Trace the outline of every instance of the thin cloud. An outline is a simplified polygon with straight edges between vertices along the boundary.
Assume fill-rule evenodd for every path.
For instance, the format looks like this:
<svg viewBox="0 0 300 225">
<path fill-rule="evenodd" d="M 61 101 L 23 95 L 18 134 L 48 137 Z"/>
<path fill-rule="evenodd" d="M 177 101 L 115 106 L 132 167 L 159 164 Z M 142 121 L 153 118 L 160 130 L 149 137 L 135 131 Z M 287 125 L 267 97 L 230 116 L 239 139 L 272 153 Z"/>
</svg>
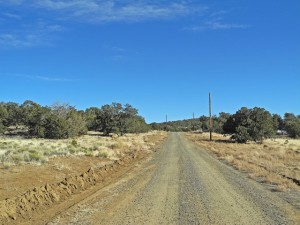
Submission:
<svg viewBox="0 0 300 225">
<path fill-rule="evenodd" d="M 183 30 L 191 31 L 196 32 L 208 30 L 223 30 L 240 29 L 244 29 L 249 27 L 248 25 L 236 23 L 231 23 L 223 22 L 226 20 L 225 15 L 228 14 L 228 11 L 222 10 L 211 13 L 201 24 L 187 27 L 186 26 Z"/>
<path fill-rule="evenodd" d="M 193 26 L 184 28 L 184 30 L 192 31 L 195 32 L 209 30 L 223 30 L 240 29 L 244 29 L 249 27 L 248 25 L 240 24 L 234 24 L 218 22 L 207 22 L 202 25 L 197 26 Z"/>
<path fill-rule="evenodd" d="M 114 57 L 113 55 L 111 59 L 114 61 L 123 61 L 129 58 L 125 57 L 127 56 L 121 55 L 114 55 Z"/>
<path fill-rule="evenodd" d="M 24 48 L 42 46 L 53 46 L 53 42 L 54 38 L 53 34 L 64 31 L 65 30 L 62 26 L 54 24 L 48 24 L 40 21 L 34 25 L 27 26 L 22 24 L 19 28 L 16 28 L 7 32 L 0 34 L 0 48 L 5 48 L 9 47 L 18 48 Z"/>
<path fill-rule="evenodd" d="M 27 48 L 39 46 L 53 46 L 58 35 L 57 34 L 67 29 L 59 25 L 67 21 L 94 24 L 101 24 L 117 22 L 131 23 L 134 22 L 140 22 L 148 20 L 170 20 L 178 18 L 187 17 L 193 15 L 199 16 L 206 12 L 207 7 L 203 6 L 190 4 L 186 1 L 175 1 L 167 4 L 165 1 L 141 0 L 141 1 L 128 0 L 62 0 L 0 0 L 0 6 L 7 6 L 7 14 L 0 16 L 0 23 L 9 24 L 9 29 L 0 31 L 0 49 L 7 48 Z M 47 21 L 57 21 L 52 25 L 39 22 L 42 20 Z M 22 13 L 21 15 L 13 14 L 8 10 L 13 9 Z M 28 17 L 27 10 L 37 15 Z M 115 48 L 113 51 L 122 53 L 122 49 Z"/>
<path fill-rule="evenodd" d="M 110 51 L 115 52 L 125 52 L 126 50 L 124 48 L 117 46 L 103 45 L 104 48 Z"/>
<path fill-rule="evenodd" d="M 189 15 L 206 11 L 207 7 L 188 4 L 183 1 L 176 2 L 167 4 L 156 1 L 145 0 L 143 1 L 136 1 L 130 0 L 126 1 L 116 0 L 71 0 L 73 1 L 65 0 L 33 0 L 29 1 L 13 0 L 6 0 L 4 4 L 12 4 L 27 8 L 36 8 L 43 10 L 53 11 L 54 13 L 58 13 L 61 18 L 66 19 L 75 19 L 83 22 L 102 23 L 118 21 L 129 22 L 137 22 L 152 19 L 170 19 Z M 0 0 L 0 4 L 4 1 Z"/>
<path fill-rule="evenodd" d="M 237 29 L 244 29 L 250 26 L 247 25 L 241 24 L 234 24 L 226 23 L 216 22 L 212 22 L 207 24 L 210 29 L 216 30 L 220 30 Z"/>
<path fill-rule="evenodd" d="M 24 78 L 24 79 L 37 80 L 49 82 L 72 82 L 77 80 L 71 79 L 61 78 L 45 76 L 41 76 L 37 75 L 38 76 L 32 75 L 23 75 L 17 74 L 19 75 L 15 75 L 15 77 Z"/>
<path fill-rule="evenodd" d="M 13 13 L 8 12 L 0 14 L 5 18 L 10 19 L 20 20 L 23 18 L 21 16 Z"/>
<path fill-rule="evenodd" d="M 0 0 L 0 3 L 5 4 L 19 5 L 25 1 L 23 0 Z"/>
<path fill-rule="evenodd" d="M 28 47 L 32 47 L 36 46 L 41 45 L 41 42 L 45 43 L 45 40 L 41 41 L 41 36 L 37 34 L 31 33 L 23 35 L 24 34 L 7 33 L 3 33 L 5 34 L 0 34 L 0 47 L 4 48 L 7 47 L 21 48 Z"/>
</svg>

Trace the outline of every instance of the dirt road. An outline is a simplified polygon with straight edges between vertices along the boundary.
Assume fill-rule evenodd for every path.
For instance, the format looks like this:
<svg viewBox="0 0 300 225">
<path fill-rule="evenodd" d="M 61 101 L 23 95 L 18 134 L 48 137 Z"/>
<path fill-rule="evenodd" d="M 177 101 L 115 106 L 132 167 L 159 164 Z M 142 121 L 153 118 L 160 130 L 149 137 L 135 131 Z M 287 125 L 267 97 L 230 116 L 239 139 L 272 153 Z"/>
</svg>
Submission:
<svg viewBox="0 0 300 225">
<path fill-rule="evenodd" d="M 212 157 L 205 151 L 200 149 L 187 140 L 180 134 L 171 134 L 161 149 L 151 159 L 138 165 L 133 169 L 114 182 L 103 188 L 79 203 L 71 207 L 53 218 L 47 224 L 51 225 L 60 224 L 177 224 L 281 224 L 297 224 L 296 219 L 299 212 L 275 194 L 265 189 L 259 184 Z"/>
</svg>

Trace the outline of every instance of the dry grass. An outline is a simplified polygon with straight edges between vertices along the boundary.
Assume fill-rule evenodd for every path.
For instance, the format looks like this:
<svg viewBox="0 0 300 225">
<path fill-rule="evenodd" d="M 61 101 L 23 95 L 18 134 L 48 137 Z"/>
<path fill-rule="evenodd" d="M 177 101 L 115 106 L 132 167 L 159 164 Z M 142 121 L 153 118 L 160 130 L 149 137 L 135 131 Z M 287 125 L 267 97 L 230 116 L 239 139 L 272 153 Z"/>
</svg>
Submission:
<svg viewBox="0 0 300 225">
<path fill-rule="evenodd" d="M 222 135 L 214 134 L 214 141 L 209 143 L 209 134 L 204 133 L 202 134 L 187 134 L 187 137 L 203 148 L 212 152 L 219 158 L 224 160 L 231 165 L 240 170 L 248 173 L 250 178 L 257 179 L 264 182 L 275 184 L 280 192 L 281 191 L 291 189 L 300 191 L 300 187 L 290 179 L 285 178 L 287 177 L 298 180 L 300 180 L 300 140 L 286 139 L 271 139 L 265 140 L 263 144 L 250 143 L 246 144 L 242 144 L 232 143 L 228 137 L 223 137 Z"/>
<path fill-rule="evenodd" d="M 94 133 L 74 139 L 58 140 L 36 139 L 12 138 L 0 138 L 0 165 L 4 168 L 9 168 L 14 165 L 33 164 L 41 164 L 47 162 L 51 158 L 59 156 L 68 156 L 72 155 L 79 156 L 86 156 L 106 158 L 113 160 L 115 160 L 121 157 L 128 152 L 144 150 L 145 151 L 151 150 L 155 146 L 164 139 L 168 135 L 164 132 L 150 132 L 143 134 L 130 134 L 120 137 L 115 136 L 113 137 L 104 137 Z"/>
</svg>

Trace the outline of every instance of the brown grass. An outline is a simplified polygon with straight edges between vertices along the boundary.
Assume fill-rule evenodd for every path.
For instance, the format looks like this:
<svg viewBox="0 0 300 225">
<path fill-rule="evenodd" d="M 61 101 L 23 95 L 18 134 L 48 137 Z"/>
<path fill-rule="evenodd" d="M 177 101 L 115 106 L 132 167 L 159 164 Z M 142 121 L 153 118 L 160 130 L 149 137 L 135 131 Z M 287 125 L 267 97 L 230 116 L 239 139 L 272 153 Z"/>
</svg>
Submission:
<svg viewBox="0 0 300 225">
<path fill-rule="evenodd" d="M 100 133 L 92 133 L 73 139 L 58 140 L 36 139 L 14 138 L 0 137 L 0 168 L 9 168 L 12 166 L 19 166 L 25 164 L 42 164 L 54 157 L 61 156 L 86 156 L 107 158 L 109 159 L 116 160 L 128 152 L 141 151 L 151 151 L 168 136 L 166 132 L 151 132 L 140 134 L 127 134 L 121 137 L 117 136 L 109 137 L 100 136 Z"/>
<path fill-rule="evenodd" d="M 95 135 L 87 135 L 79 137 L 75 139 L 57 140 L 36 139 L 10 138 L 0 137 L 0 201 L 23 193 L 26 191 L 47 183 L 50 184 L 58 182 L 68 176 L 75 175 L 86 171 L 90 168 L 99 168 L 112 163 L 129 155 L 142 156 L 157 150 L 164 139 L 168 136 L 168 132 L 150 132 L 143 134 L 127 134 L 121 137 L 106 137 Z M 49 161 L 44 161 L 42 157 L 47 157 Z"/>
<path fill-rule="evenodd" d="M 250 178 L 258 180 L 276 185 L 278 191 L 282 191 L 292 189 L 300 191 L 300 187 L 288 177 L 293 179 L 300 180 L 300 140 L 272 139 L 265 140 L 263 144 L 250 143 L 246 144 L 238 144 L 230 141 L 229 137 L 223 137 L 222 135 L 214 134 L 213 142 L 209 142 L 209 134 L 205 133 L 201 134 L 186 134 L 187 137 L 201 147 L 214 153 L 219 158 L 226 161 L 229 164 L 240 170 L 248 173 Z"/>
</svg>

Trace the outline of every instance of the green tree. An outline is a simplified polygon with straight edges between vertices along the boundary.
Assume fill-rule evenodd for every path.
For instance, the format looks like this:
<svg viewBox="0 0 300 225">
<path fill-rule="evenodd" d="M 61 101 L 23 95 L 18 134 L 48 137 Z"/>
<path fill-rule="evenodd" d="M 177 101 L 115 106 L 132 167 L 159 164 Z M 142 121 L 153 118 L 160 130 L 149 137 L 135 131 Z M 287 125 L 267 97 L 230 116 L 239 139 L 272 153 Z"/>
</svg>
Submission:
<svg viewBox="0 0 300 225">
<path fill-rule="evenodd" d="M 221 133 L 220 134 L 224 133 L 223 126 L 224 128 L 224 125 L 230 116 L 230 114 L 229 113 L 221 112 L 220 114 L 219 112 L 219 117 L 215 116 L 213 116 L 213 131 L 217 133 Z"/>
<path fill-rule="evenodd" d="M 209 117 L 205 116 L 201 116 L 199 119 L 199 120 L 201 124 L 201 129 L 204 131 L 209 131 Z"/>
<path fill-rule="evenodd" d="M 252 140 L 258 142 L 262 142 L 264 138 L 268 138 L 275 135 L 278 124 L 276 120 L 274 120 L 272 115 L 267 111 L 265 109 L 256 107 L 251 109 L 244 107 L 239 110 L 233 115 L 228 118 L 223 127 L 224 131 L 228 133 L 232 133 L 236 134 L 233 137 L 237 142 L 244 143 L 248 141 L 248 140 Z"/>
<path fill-rule="evenodd" d="M 150 130 L 150 126 L 145 122 L 144 118 L 138 115 L 136 115 L 136 116 L 128 118 L 126 121 L 127 125 L 126 132 L 129 133 L 141 133 L 148 132 Z"/>
<path fill-rule="evenodd" d="M 151 129 L 154 130 L 162 130 L 162 128 L 160 124 L 155 122 L 154 122 L 150 124 Z"/>
<path fill-rule="evenodd" d="M 43 135 L 40 134 L 40 137 L 52 139 L 59 139 L 68 138 L 69 136 L 68 131 L 68 127 L 69 125 L 67 121 L 61 117 L 53 113 L 48 113 L 45 117 L 42 126 L 44 130 Z"/>
<path fill-rule="evenodd" d="M 256 107 L 251 110 L 249 131 L 251 139 L 257 142 L 257 141 L 262 143 L 263 139 L 272 137 L 276 134 L 277 126 L 277 121 L 274 121 L 272 116 L 269 112 L 262 108 L 261 108 Z"/>
<path fill-rule="evenodd" d="M 6 124 L 6 120 L 8 116 L 8 113 L 5 107 L 1 104 L 0 105 L 0 134 L 4 133 L 6 129 L 6 126 L 3 124 Z"/>
<path fill-rule="evenodd" d="M 146 123 L 143 118 L 138 115 L 138 110 L 129 104 L 123 105 L 119 103 L 113 103 L 109 105 L 108 104 L 103 106 L 98 110 L 93 109 L 93 113 L 94 111 L 96 116 L 92 115 L 94 121 L 93 123 L 97 126 L 98 130 L 103 131 L 104 135 L 108 135 L 111 133 L 116 133 L 121 135 L 132 132 L 135 133 L 139 133 L 149 129 L 148 125 Z"/>
<path fill-rule="evenodd" d="M 84 112 L 80 112 L 75 109 L 75 107 L 71 106 L 67 103 L 63 103 L 57 102 L 51 106 L 51 110 L 52 114 L 54 114 L 49 117 L 53 121 L 54 125 L 52 127 L 48 124 L 47 126 L 45 122 L 45 128 L 48 129 L 60 130 L 61 131 L 54 137 L 57 138 L 66 138 L 79 136 L 85 134 L 86 134 L 87 130 L 86 124 L 84 116 Z M 53 134 L 49 137 L 47 133 L 46 134 L 46 138 L 53 138 Z"/>
<path fill-rule="evenodd" d="M 138 113 L 138 110 L 134 108 L 129 104 L 127 104 L 117 112 L 120 114 L 118 115 L 116 124 L 118 129 L 118 132 L 122 135 L 123 135 L 129 131 L 130 129 L 134 129 L 134 127 L 136 127 L 139 122 L 140 124 L 140 122 L 137 117 Z"/>
<path fill-rule="evenodd" d="M 86 134 L 88 129 L 87 128 L 85 119 L 84 114 L 83 112 L 79 112 L 74 109 L 67 114 L 67 116 L 66 120 L 68 125 L 68 129 L 67 131 L 68 137 L 74 137 Z"/>
<path fill-rule="evenodd" d="M 109 134 L 117 131 L 117 121 L 119 118 L 121 109 L 122 111 L 122 105 L 118 103 L 112 103 L 111 105 L 105 104 L 107 105 L 102 106 L 96 118 L 98 122 L 99 126 L 99 130 L 103 132 L 105 136 L 106 135 L 110 135 Z"/>
<path fill-rule="evenodd" d="M 21 124 L 22 122 L 22 116 L 23 118 L 22 112 L 19 106 L 19 104 L 12 102 L 7 102 L 9 103 L 4 103 L 3 106 L 5 107 L 8 114 L 5 122 L 5 126 L 17 126 Z"/>
<path fill-rule="evenodd" d="M 89 131 L 90 130 L 96 131 L 99 127 L 99 121 L 97 121 L 97 115 L 101 114 L 100 113 L 100 109 L 96 107 L 91 107 L 85 110 L 85 117 L 86 125 Z"/>
<path fill-rule="evenodd" d="M 236 132 L 237 124 L 237 122 L 235 120 L 235 115 L 231 115 L 224 124 L 223 127 L 223 132 L 228 134 L 232 134 Z"/>
<path fill-rule="evenodd" d="M 45 136 L 45 131 L 44 122 L 45 118 L 51 111 L 49 108 L 43 107 L 33 101 L 27 100 L 21 106 L 22 112 L 24 116 L 24 123 L 28 128 L 28 132 L 30 136 L 43 137 Z"/>
<path fill-rule="evenodd" d="M 232 137 L 239 143 L 245 143 L 252 138 L 251 137 L 249 134 L 248 129 L 248 128 L 244 126 L 241 125 L 236 128 L 236 134 Z"/>
<path fill-rule="evenodd" d="M 294 114 L 290 113 L 286 113 L 284 117 L 285 125 L 285 129 L 290 137 L 295 138 L 296 138 L 300 137 L 300 116 L 295 116 Z"/>
<path fill-rule="evenodd" d="M 277 124 L 277 129 L 280 130 L 284 130 L 285 125 L 284 121 L 281 116 L 277 114 L 273 114 L 274 125 L 275 124 Z"/>
<path fill-rule="evenodd" d="M 243 107 L 234 114 L 230 116 L 224 124 L 223 127 L 223 132 L 231 134 L 236 133 L 236 130 L 238 126 L 250 127 L 251 122 L 250 118 L 251 110 L 245 107 Z"/>
</svg>

